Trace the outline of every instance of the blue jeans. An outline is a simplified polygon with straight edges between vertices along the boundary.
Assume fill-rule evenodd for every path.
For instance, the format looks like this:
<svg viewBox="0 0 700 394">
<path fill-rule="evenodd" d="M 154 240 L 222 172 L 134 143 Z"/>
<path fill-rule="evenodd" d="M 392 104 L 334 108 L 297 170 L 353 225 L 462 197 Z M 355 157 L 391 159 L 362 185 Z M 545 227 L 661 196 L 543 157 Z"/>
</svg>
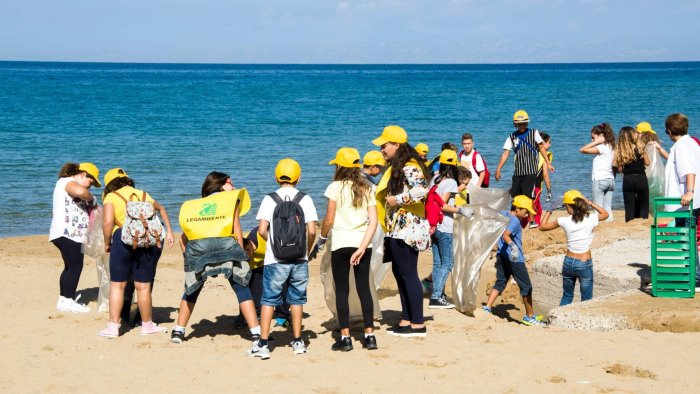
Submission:
<svg viewBox="0 0 700 394">
<path fill-rule="evenodd" d="M 263 292 L 261 301 L 261 305 L 272 306 L 276 307 L 283 304 L 283 299 L 282 295 L 284 286 L 288 282 L 288 286 L 286 301 L 287 305 L 304 305 L 307 301 L 307 294 L 306 292 L 309 278 L 308 265 L 307 260 L 302 261 L 288 262 L 265 265 L 263 271 Z"/>
<path fill-rule="evenodd" d="M 605 179 L 593 181 L 592 193 L 593 201 L 596 204 L 602 207 L 606 211 L 609 213 L 609 217 L 605 220 L 609 222 L 613 220 L 612 205 L 612 200 L 615 183 L 615 179 Z"/>
<path fill-rule="evenodd" d="M 593 279 L 592 260 L 590 259 L 584 261 L 566 256 L 563 263 L 562 275 L 563 277 L 563 295 L 559 306 L 571 304 L 573 300 L 575 284 L 577 279 L 580 281 L 581 302 L 592 299 L 593 291 Z"/>
<path fill-rule="evenodd" d="M 454 264 L 453 251 L 453 234 L 436 230 L 433 236 L 432 244 L 433 262 L 432 275 L 433 279 L 431 299 L 438 299 L 442 297 L 448 276 Z"/>
</svg>

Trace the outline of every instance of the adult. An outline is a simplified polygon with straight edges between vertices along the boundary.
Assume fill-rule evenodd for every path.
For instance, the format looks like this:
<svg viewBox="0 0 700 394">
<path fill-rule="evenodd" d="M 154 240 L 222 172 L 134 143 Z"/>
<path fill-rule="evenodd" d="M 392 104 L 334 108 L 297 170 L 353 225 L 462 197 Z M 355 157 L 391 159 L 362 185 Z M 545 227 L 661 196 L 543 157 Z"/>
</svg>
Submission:
<svg viewBox="0 0 700 394">
<path fill-rule="evenodd" d="M 428 191 L 424 162 L 415 149 L 409 145 L 406 131 L 401 127 L 393 125 L 385 127 L 380 137 L 371 142 L 379 147 L 389 165 L 377 188 L 376 198 L 377 202 L 378 219 L 385 233 L 385 258 L 392 260 L 392 270 L 397 282 L 402 308 L 401 321 L 390 331 L 393 335 L 409 337 L 426 335 L 426 327 L 424 323 L 422 289 L 417 269 L 419 251 L 424 251 L 431 247 L 429 223 L 425 217 L 425 207 L 422 201 Z"/>
<path fill-rule="evenodd" d="M 612 165 L 615 146 L 615 136 L 613 130 L 609 123 L 603 123 L 594 126 L 591 130 L 591 142 L 585 145 L 579 149 L 580 153 L 594 155 L 591 177 L 592 181 L 592 194 L 593 202 L 603 208 L 609 215 L 605 221 L 610 222 L 613 220 L 612 207 L 612 201 L 615 182 L 615 178 Z"/>
<path fill-rule="evenodd" d="M 643 142 L 639 137 L 639 133 L 632 127 L 627 126 L 620 129 L 617 143 L 613 160 L 613 166 L 617 167 L 619 172 L 623 173 L 623 198 L 625 210 L 625 221 L 628 222 L 636 218 L 647 219 L 649 214 L 649 186 L 647 177 L 645 171 L 646 166 L 650 164 L 649 158 L 644 148 Z"/>
<path fill-rule="evenodd" d="M 538 130 L 528 127 L 530 119 L 527 113 L 523 110 L 518 110 L 513 117 L 513 124 L 516 130 L 507 137 L 503 147 L 503 151 L 497 168 L 495 177 L 497 181 L 501 179 L 501 170 L 508 158 L 511 151 L 515 151 L 515 166 L 514 173 L 512 177 L 511 196 L 525 195 L 530 198 L 534 198 L 535 185 L 538 169 L 539 155 L 541 154 L 544 159 L 544 163 L 550 172 L 554 172 L 554 168 L 549 161 L 547 153 L 543 145 L 543 140 Z"/>
<path fill-rule="evenodd" d="M 120 317 L 124 300 L 124 292 L 128 281 L 132 275 L 137 294 L 137 303 L 142 320 L 141 333 L 143 335 L 166 332 L 167 330 L 152 321 L 152 310 L 151 287 L 155 274 L 157 263 L 162 251 L 160 246 L 142 247 L 135 248 L 122 242 L 122 228 L 125 224 L 127 201 L 143 201 L 152 204 L 155 210 L 159 212 L 167 231 L 165 239 L 171 248 L 174 242 L 173 234 L 168 215 L 164 207 L 150 196 L 147 192 L 135 188 L 135 183 L 122 168 L 113 168 L 106 173 L 104 178 L 105 188 L 103 201 L 104 207 L 103 233 L 106 253 L 110 254 L 110 277 L 109 322 L 106 328 L 100 331 L 98 335 L 109 338 L 119 337 Z"/>
<path fill-rule="evenodd" d="M 92 185 L 102 187 L 98 180 L 99 171 L 93 163 L 66 163 L 60 170 L 53 194 L 53 212 L 50 230 L 49 239 L 60 251 L 64 264 L 64 268 L 60 276 L 59 283 L 60 294 L 56 307 L 59 311 L 78 313 L 90 312 L 90 308 L 77 302 L 80 296 L 76 296 L 76 291 L 83 267 L 84 257 L 82 250 L 82 243 L 86 241 L 87 232 L 89 221 L 89 212 L 98 206 L 96 199 L 90 191 Z"/>
<path fill-rule="evenodd" d="M 696 217 L 700 215 L 700 198 L 696 198 L 695 194 L 697 177 L 700 172 L 700 145 L 688 133 L 689 123 L 686 115 L 679 113 L 675 113 L 667 117 L 665 122 L 666 132 L 669 137 L 674 143 L 670 150 L 666 167 L 664 196 L 669 197 L 681 197 L 681 207 L 676 209 L 685 210 L 692 209 Z M 692 200 L 693 206 L 689 207 Z"/>
</svg>

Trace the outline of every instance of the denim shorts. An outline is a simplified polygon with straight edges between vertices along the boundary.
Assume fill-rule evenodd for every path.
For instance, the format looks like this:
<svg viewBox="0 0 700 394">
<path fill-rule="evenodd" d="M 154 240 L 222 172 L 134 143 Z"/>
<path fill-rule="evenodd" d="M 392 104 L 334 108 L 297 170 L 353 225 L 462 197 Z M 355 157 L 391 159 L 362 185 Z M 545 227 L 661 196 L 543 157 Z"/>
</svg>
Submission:
<svg viewBox="0 0 700 394">
<path fill-rule="evenodd" d="M 261 305 L 274 306 L 279 306 L 283 304 L 283 298 L 282 296 L 284 283 L 288 281 L 288 286 L 286 301 L 287 305 L 304 305 L 307 301 L 307 296 L 306 292 L 309 278 L 308 265 L 308 261 L 304 261 L 277 263 L 265 265 L 263 271 L 263 292 Z"/>
</svg>

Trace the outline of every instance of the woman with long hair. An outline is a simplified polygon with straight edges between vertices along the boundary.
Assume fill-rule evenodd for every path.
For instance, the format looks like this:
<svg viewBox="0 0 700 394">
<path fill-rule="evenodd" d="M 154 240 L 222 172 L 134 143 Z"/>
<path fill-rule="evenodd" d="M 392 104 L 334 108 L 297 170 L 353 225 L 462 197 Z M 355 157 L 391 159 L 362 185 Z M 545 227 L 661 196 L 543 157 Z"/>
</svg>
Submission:
<svg viewBox="0 0 700 394">
<path fill-rule="evenodd" d="M 545 212 L 539 231 L 549 231 L 561 227 L 565 232 L 567 240 L 567 250 L 562 269 L 563 283 L 563 295 L 559 306 L 572 303 L 576 281 L 580 282 L 580 289 L 581 301 L 591 300 L 593 293 L 593 280 L 592 259 L 590 247 L 593 239 L 593 231 L 600 221 L 605 220 L 608 216 L 608 212 L 598 205 L 588 200 L 578 190 L 569 190 L 564 195 L 563 202 L 569 216 L 561 217 L 555 221 L 548 223 L 552 211 Z M 589 207 L 593 208 L 598 215 L 590 215 Z"/>
<path fill-rule="evenodd" d="M 348 351 L 353 349 L 349 328 L 349 273 L 352 266 L 356 288 L 360 301 L 364 325 L 363 347 L 369 350 L 377 349 L 377 343 L 374 335 L 373 316 L 373 301 L 370 287 L 371 259 L 372 251 L 369 247 L 378 224 L 376 202 L 372 195 L 372 188 L 362 175 L 359 152 L 353 148 L 340 148 L 330 164 L 336 166 L 334 180 L 327 188 L 324 194 L 328 199 L 328 205 L 320 236 L 321 245 L 332 229 L 333 235 L 331 242 L 331 266 L 335 290 L 336 309 L 340 328 L 340 337 L 330 348 L 335 351 Z"/>
<path fill-rule="evenodd" d="M 609 123 L 602 123 L 591 128 L 591 142 L 579 149 L 580 153 L 595 155 L 593 161 L 592 178 L 592 197 L 594 202 L 610 213 L 606 221 L 610 222 L 613 218 L 612 211 L 612 200 L 615 183 L 615 178 L 612 165 L 615 148 L 615 137 L 614 132 Z"/>
<path fill-rule="evenodd" d="M 618 140 L 615 150 L 615 155 L 613 159 L 613 165 L 623 174 L 623 196 L 625 211 L 625 221 L 628 222 L 636 218 L 640 218 L 647 219 L 649 214 L 649 186 L 647 177 L 645 171 L 646 166 L 650 165 L 650 160 L 644 148 L 643 141 L 639 138 L 639 134 L 634 128 L 626 126 L 620 129 Z"/>
<path fill-rule="evenodd" d="M 260 338 L 260 326 L 258 322 L 255 305 L 250 288 L 247 284 L 245 286 L 235 281 L 232 274 L 228 280 L 236 295 L 239 305 L 239 309 L 249 328 L 254 341 Z M 185 291 L 182 296 L 175 326 L 172 331 L 170 342 L 181 344 L 185 339 L 185 331 L 203 286 L 203 282 L 198 288 L 189 294 Z M 202 198 L 221 192 L 235 190 L 229 175 L 221 172 L 213 171 L 208 174 L 203 183 L 201 190 Z M 233 235 L 240 248 L 235 248 L 235 243 L 230 243 L 235 250 L 240 250 L 240 255 L 244 253 L 244 243 L 240 219 L 240 213 L 239 209 L 234 209 L 233 220 Z M 183 232 L 180 244 L 183 254 L 188 257 L 187 245 L 191 242 Z M 199 245 L 198 248 L 205 248 L 207 245 Z M 219 252 L 218 249 L 210 252 Z"/>
<path fill-rule="evenodd" d="M 90 186 L 102 187 L 98 180 L 99 171 L 93 163 L 66 163 L 60 170 L 53 194 L 53 213 L 50 231 L 49 239 L 60 251 L 64 264 L 64 268 L 60 276 L 59 283 L 60 293 L 56 308 L 60 311 L 79 313 L 89 312 L 90 308 L 77 302 L 80 296 L 76 296 L 76 291 L 83 267 L 84 257 L 82 250 L 82 244 L 86 241 L 90 211 L 98 206 L 96 199 L 90 191 Z"/>
<path fill-rule="evenodd" d="M 432 272 L 432 289 L 429 304 L 429 309 L 447 309 L 456 307 L 447 300 L 444 294 L 445 285 L 454 263 L 453 252 L 453 215 L 458 213 L 468 217 L 472 216 L 473 210 L 465 206 L 459 208 L 455 207 L 455 196 L 460 192 L 465 190 L 471 179 L 471 172 L 465 168 L 457 165 L 458 161 L 457 152 L 446 148 L 439 156 L 439 171 L 437 176 L 433 179 L 432 184 L 436 192 L 444 202 L 441 209 L 444 215 L 442 222 L 438 224 L 432 236 L 433 267 Z"/>
<path fill-rule="evenodd" d="M 423 200 L 428 191 L 428 184 L 426 180 L 426 169 L 423 161 L 415 149 L 408 144 L 408 138 L 404 129 L 398 126 L 386 126 L 380 136 L 371 142 L 381 147 L 381 151 L 389 165 L 377 188 L 376 194 L 378 218 L 385 232 L 385 259 L 392 261 L 392 270 L 397 282 L 402 308 L 401 321 L 390 331 L 393 335 L 409 337 L 426 335 L 423 312 L 422 287 L 417 271 L 418 253 L 431 247 L 429 223 L 425 217 L 425 207 Z"/>
<path fill-rule="evenodd" d="M 133 277 L 137 295 L 137 302 L 142 321 L 141 330 L 142 335 L 166 332 L 167 330 L 152 321 L 152 307 L 151 288 L 155 275 L 156 266 L 162 252 L 162 245 L 156 245 L 148 247 L 133 247 L 122 242 L 122 228 L 125 224 L 127 206 L 128 202 L 137 200 L 150 203 L 163 221 L 166 229 L 165 239 L 171 248 L 174 242 L 168 215 L 164 207 L 144 191 L 135 188 L 135 183 L 122 168 L 113 168 L 106 173 L 104 178 L 105 188 L 103 200 L 104 210 L 103 230 L 105 246 L 105 252 L 110 255 L 110 285 L 109 308 L 109 322 L 106 328 L 100 331 L 98 335 L 109 338 L 119 337 L 120 319 L 127 282 Z"/>
</svg>

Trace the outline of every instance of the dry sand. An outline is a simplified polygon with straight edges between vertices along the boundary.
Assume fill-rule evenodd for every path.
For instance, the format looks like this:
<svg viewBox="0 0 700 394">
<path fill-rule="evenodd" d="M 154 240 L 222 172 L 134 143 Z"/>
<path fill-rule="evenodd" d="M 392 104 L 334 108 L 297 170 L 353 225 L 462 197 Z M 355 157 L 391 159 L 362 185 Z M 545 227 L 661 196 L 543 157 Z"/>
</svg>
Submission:
<svg viewBox="0 0 700 394">
<path fill-rule="evenodd" d="M 657 299 L 640 292 L 590 306 L 594 313 L 633 314 L 644 330 L 627 329 L 605 332 L 527 327 L 515 322 L 524 315 L 515 286 L 510 286 L 495 308 L 496 317 L 477 311 L 475 319 L 451 310 L 432 310 L 425 308 L 429 333 L 426 338 L 399 338 L 388 335 L 385 329 L 397 321 L 401 305 L 390 273 L 380 293 L 384 319 L 378 323 L 379 351 L 365 352 L 356 341 L 354 351 L 340 354 L 331 351 L 333 329 L 330 312 L 326 309 L 318 269 L 319 260 L 313 261 L 303 333 L 309 345 L 309 353 L 295 356 L 288 345 L 290 333 L 278 330 L 274 333 L 277 345 L 267 362 L 244 356 L 250 344 L 247 330 L 233 330 L 233 316 L 237 314 L 237 304 L 229 286 L 221 277 L 208 282 L 188 327 L 187 340 L 179 346 L 168 342 L 169 335 L 140 336 L 137 328 L 112 341 L 96 335 L 107 322 L 107 313 L 69 314 L 55 311 L 62 262 L 58 251 L 41 236 L 0 239 L 0 276 L 4 280 L 5 308 L 10 318 L 1 331 L 0 392 L 85 392 L 125 390 L 143 392 L 195 392 L 209 390 L 256 392 L 385 392 L 414 391 L 449 392 L 469 390 L 504 392 L 610 392 L 695 391 L 700 339 L 698 317 L 700 300 Z M 167 250 L 159 265 L 154 294 L 154 320 L 171 328 L 176 317 L 183 279 L 181 256 L 175 248 Z M 526 248 L 529 264 L 539 258 L 563 253 L 563 232 L 542 233 L 526 230 Z M 648 222 L 602 224 L 593 247 L 611 245 L 621 238 L 644 238 L 648 232 Z M 79 290 L 94 309 L 97 290 L 94 260 L 87 258 Z M 484 298 L 489 284 L 493 282 L 493 268 L 487 265 L 483 271 L 479 295 Z M 423 253 L 419 267 L 422 274 L 430 272 L 431 254 Z M 359 339 L 360 330 L 353 330 L 352 335 Z"/>
</svg>

